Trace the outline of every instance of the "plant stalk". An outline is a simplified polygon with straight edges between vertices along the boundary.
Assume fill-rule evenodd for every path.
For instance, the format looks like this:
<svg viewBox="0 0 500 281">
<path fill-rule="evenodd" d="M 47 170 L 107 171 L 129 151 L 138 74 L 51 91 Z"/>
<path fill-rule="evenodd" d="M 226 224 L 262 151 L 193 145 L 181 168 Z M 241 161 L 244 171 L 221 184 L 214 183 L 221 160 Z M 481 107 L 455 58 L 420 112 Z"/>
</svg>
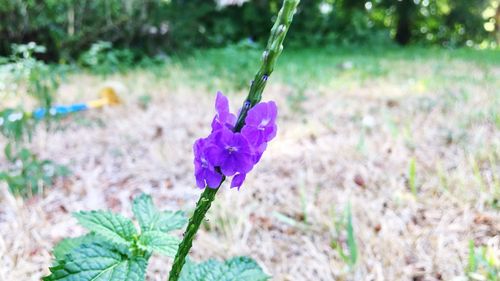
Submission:
<svg viewBox="0 0 500 281">
<path fill-rule="evenodd" d="M 263 91 L 270 76 L 274 69 L 277 60 L 283 50 L 283 43 L 300 0 L 284 0 L 275 22 L 271 30 L 270 36 L 265 50 L 262 56 L 262 63 L 251 84 L 249 93 L 244 102 L 234 130 L 238 132 L 242 129 L 248 110 L 257 104 L 261 100 Z"/>
<path fill-rule="evenodd" d="M 196 209 L 190 219 L 182 241 L 179 246 L 169 276 L 169 281 L 176 281 L 179 279 L 182 268 L 184 266 L 185 260 L 192 246 L 193 240 L 206 214 L 215 198 L 215 196 L 219 188 L 215 189 L 209 188 L 205 188 L 198 201 L 196 205 Z M 222 184 L 224 179 L 219 183 Z"/>
<path fill-rule="evenodd" d="M 262 57 L 262 63 L 252 82 L 249 93 L 244 102 L 233 131 L 237 132 L 241 131 L 248 111 L 260 101 L 262 97 L 262 93 L 266 85 L 268 79 L 274 69 L 275 64 L 283 49 L 283 42 L 290 26 L 297 6 L 301 0 L 284 0 L 275 22 L 271 30 L 270 37 Z M 188 223 L 183 239 L 178 248 L 169 276 L 169 281 L 178 281 L 187 256 L 192 246 L 193 240 L 220 187 L 226 178 L 224 176 L 217 189 L 205 188 L 198 201 L 195 210 Z"/>
</svg>

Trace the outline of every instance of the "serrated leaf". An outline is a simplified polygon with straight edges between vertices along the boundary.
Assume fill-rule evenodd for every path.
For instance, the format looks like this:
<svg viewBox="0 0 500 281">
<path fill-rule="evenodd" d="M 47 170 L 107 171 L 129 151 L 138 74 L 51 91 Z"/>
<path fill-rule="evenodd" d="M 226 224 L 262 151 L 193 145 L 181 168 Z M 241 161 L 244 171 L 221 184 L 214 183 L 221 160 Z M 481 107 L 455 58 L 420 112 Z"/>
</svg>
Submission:
<svg viewBox="0 0 500 281">
<path fill-rule="evenodd" d="M 152 200 L 151 196 L 144 194 L 142 194 L 134 199 L 132 209 L 134 214 L 138 221 L 142 231 L 152 230 L 151 229 L 158 216 L 158 212 L 155 207 Z"/>
<path fill-rule="evenodd" d="M 221 273 L 225 268 L 225 264 L 221 262 L 212 259 L 201 263 L 197 264 L 187 261 L 183 268 L 180 276 L 179 281 L 205 281 L 216 280 L 217 275 Z"/>
<path fill-rule="evenodd" d="M 143 258 L 136 257 L 129 259 L 111 247 L 104 244 L 93 243 L 91 244 L 82 244 L 68 253 L 63 261 L 58 261 L 58 265 L 50 268 L 51 275 L 43 278 L 44 281 L 136 281 L 145 281 L 145 273 L 147 266 L 147 261 Z"/>
<path fill-rule="evenodd" d="M 157 220 L 155 229 L 157 229 L 164 232 L 168 232 L 173 230 L 182 228 L 187 223 L 187 219 L 185 213 L 182 211 L 164 211 L 160 213 Z"/>
<path fill-rule="evenodd" d="M 68 254 L 74 249 L 78 247 L 83 244 L 90 244 L 94 242 L 100 242 L 100 239 L 94 234 L 90 233 L 85 235 L 73 238 L 67 238 L 62 240 L 55 246 L 53 250 L 53 254 L 56 260 L 63 260 L 67 254 Z"/>
<path fill-rule="evenodd" d="M 155 207 L 152 200 L 151 196 L 143 194 L 134 199 L 133 206 L 133 211 L 140 225 L 142 232 L 160 230 L 158 231 L 168 232 L 177 229 L 182 228 L 187 222 L 187 220 L 184 212 L 180 211 L 173 212 L 171 211 L 165 211 L 159 212 Z"/>
<path fill-rule="evenodd" d="M 264 273 L 258 264 L 253 259 L 246 257 L 235 257 L 225 262 L 221 262 L 214 260 L 209 260 L 199 264 L 195 264 L 188 262 L 182 271 L 179 281 L 264 281 L 269 279 L 270 277 Z"/>
<path fill-rule="evenodd" d="M 263 280 L 261 281 L 268 280 L 270 277 L 266 274 L 265 274 L 258 264 L 252 259 L 248 257 L 236 257 L 224 262 L 229 269 L 225 272 L 223 277 L 221 280 L 258 281 Z"/>
<path fill-rule="evenodd" d="M 175 256 L 180 240 L 179 238 L 172 236 L 160 231 L 149 231 L 142 234 L 139 239 L 139 246 L 144 250 L 151 251 L 167 256 L 171 257 L 175 257 Z"/>
<path fill-rule="evenodd" d="M 88 212 L 83 212 L 73 213 L 81 225 L 110 242 L 120 245 L 129 246 L 134 237 L 138 234 L 132 221 L 120 215 L 105 211 L 92 211 Z"/>
</svg>

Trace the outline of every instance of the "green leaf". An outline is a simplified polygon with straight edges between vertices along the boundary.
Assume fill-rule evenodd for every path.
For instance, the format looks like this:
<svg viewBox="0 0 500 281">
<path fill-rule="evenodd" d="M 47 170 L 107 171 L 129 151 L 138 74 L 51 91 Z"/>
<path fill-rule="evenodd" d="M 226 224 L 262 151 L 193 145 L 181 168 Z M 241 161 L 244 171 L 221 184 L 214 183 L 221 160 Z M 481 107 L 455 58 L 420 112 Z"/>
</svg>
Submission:
<svg viewBox="0 0 500 281">
<path fill-rule="evenodd" d="M 205 262 L 198 264 L 192 263 L 191 261 L 187 260 L 183 268 L 180 276 L 179 281 L 204 281 L 217 280 L 215 279 L 225 268 L 225 264 L 221 262 L 212 259 Z"/>
<path fill-rule="evenodd" d="M 139 239 L 139 247 L 144 250 L 148 251 L 152 251 L 163 255 L 171 257 L 175 257 L 175 256 L 180 240 L 179 238 L 172 236 L 160 231 L 149 231 L 142 234 Z"/>
<path fill-rule="evenodd" d="M 252 259 L 248 257 L 235 257 L 223 263 L 215 260 L 211 260 L 198 264 L 194 264 L 188 261 L 182 271 L 179 281 L 264 281 L 269 279 L 270 277 L 264 273 L 257 263 Z"/>
<path fill-rule="evenodd" d="M 76 248 L 77 248 L 83 244 L 90 244 L 93 242 L 100 242 L 100 238 L 95 236 L 97 235 L 90 233 L 85 235 L 73 238 L 67 238 L 62 240 L 55 246 L 53 250 L 53 254 L 56 260 L 64 260 L 65 256 L 70 253 L 70 252 Z"/>
<path fill-rule="evenodd" d="M 9 143 L 5 146 L 4 152 L 6 159 L 12 162 L 13 161 L 15 160 L 12 153 L 12 145 L 13 144 Z"/>
<path fill-rule="evenodd" d="M 42 281 L 136 281 L 141 281 L 145 280 L 145 273 L 147 266 L 147 261 L 143 258 L 138 257 L 128 258 L 109 246 L 103 244 L 94 243 L 90 244 L 83 244 L 69 252 L 66 256 L 65 260 L 58 261 L 58 264 L 50 269 L 51 275 L 43 278 Z"/>
<path fill-rule="evenodd" d="M 249 280 L 247 281 L 268 280 L 270 277 L 266 274 L 265 274 L 257 263 L 252 259 L 248 257 L 236 257 L 226 261 L 225 263 L 228 269 L 224 274 L 222 279 L 225 280 Z"/>
<path fill-rule="evenodd" d="M 143 194 L 134 199 L 133 206 L 133 212 L 136 217 L 143 232 L 149 231 L 153 231 L 160 230 L 158 231 L 168 232 L 177 229 L 182 228 L 187 222 L 184 212 L 180 211 L 173 212 L 171 211 L 167 211 L 159 212 L 155 207 L 152 200 L 151 196 Z"/>
<path fill-rule="evenodd" d="M 168 232 L 173 230 L 182 228 L 187 223 L 187 219 L 185 213 L 182 211 L 163 211 L 158 214 L 158 216 L 157 220 L 155 224 L 155 228 L 153 228 L 164 232 Z"/>
<path fill-rule="evenodd" d="M 88 212 L 82 212 L 74 213 L 74 215 L 82 226 L 83 226 L 94 233 L 111 242 L 119 245 L 130 246 L 131 242 L 138 233 L 132 221 L 120 215 L 105 211 L 90 211 Z"/>
<path fill-rule="evenodd" d="M 154 224 L 156 220 L 157 214 L 158 213 L 153 203 L 151 196 L 144 194 L 142 194 L 134 199 L 132 209 L 134 214 L 138 221 L 142 231 L 150 230 Z"/>
</svg>

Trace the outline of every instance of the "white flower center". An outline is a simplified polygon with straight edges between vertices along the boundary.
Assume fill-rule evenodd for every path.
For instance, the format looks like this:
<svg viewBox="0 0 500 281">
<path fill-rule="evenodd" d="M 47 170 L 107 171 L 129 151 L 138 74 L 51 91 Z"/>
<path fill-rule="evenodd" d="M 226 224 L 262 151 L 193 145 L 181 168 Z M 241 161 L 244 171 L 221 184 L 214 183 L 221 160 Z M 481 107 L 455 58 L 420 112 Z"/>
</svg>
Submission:
<svg viewBox="0 0 500 281">
<path fill-rule="evenodd" d="M 264 119 L 263 119 L 259 125 L 259 129 L 262 130 L 264 130 L 264 127 L 268 125 L 270 121 L 270 119 L 266 119 L 268 118 Z"/>
<path fill-rule="evenodd" d="M 230 154 L 234 152 L 237 152 L 238 150 L 238 148 L 236 147 L 227 145 L 226 147 L 225 145 L 225 148 Z"/>
</svg>

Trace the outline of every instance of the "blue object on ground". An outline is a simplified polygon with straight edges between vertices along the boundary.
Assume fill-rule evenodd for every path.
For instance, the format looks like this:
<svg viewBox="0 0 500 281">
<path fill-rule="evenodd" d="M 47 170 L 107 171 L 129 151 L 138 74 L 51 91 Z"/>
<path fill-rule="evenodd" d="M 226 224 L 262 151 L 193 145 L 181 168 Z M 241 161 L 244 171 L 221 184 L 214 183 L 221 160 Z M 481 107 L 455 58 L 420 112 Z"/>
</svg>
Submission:
<svg viewBox="0 0 500 281">
<path fill-rule="evenodd" d="M 60 115 L 64 115 L 75 112 L 82 111 L 88 109 L 88 108 L 87 104 L 82 103 L 80 104 L 75 104 L 67 106 L 62 105 L 58 106 L 51 107 L 49 110 L 49 114 L 53 116 Z M 40 108 L 33 111 L 33 118 L 38 120 L 42 119 L 46 116 L 47 112 L 48 111 L 44 108 Z"/>
</svg>

